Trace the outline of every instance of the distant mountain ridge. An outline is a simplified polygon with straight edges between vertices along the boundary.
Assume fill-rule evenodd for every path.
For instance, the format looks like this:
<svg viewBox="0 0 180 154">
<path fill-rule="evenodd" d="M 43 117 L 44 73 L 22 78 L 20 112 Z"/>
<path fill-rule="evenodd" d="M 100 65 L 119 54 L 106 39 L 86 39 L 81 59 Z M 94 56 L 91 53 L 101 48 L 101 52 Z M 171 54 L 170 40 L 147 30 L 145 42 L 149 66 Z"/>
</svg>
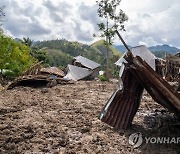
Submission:
<svg viewBox="0 0 180 154">
<path fill-rule="evenodd" d="M 171 54 L 177 54 L 175 53 L 180 52 L 180 49 L 175 47 L 170 46 L 166 44 L 162 45 L 159 45 L 148 47 L 149 50 L 153 52 L 167 52 Z M 126 50 L 126 48 L 122 45 L 117 45 L 119 46 L 114 45 L 114 47 L 118 50 L 122 52 L 125 52 Z M 129 46 L 130 48 L 132 47 L 130 46 Z"/>
<path fill-rule="evenodd" d="M 177 54 L 175 53 L 180 52 L 180 49 L 179 49 L 175 47 L 170 46 L 166 44 L 162 45 L 160 45 L 152 46 L 148 48 L 150 51 L 156 52 L 163 51 L 167 52 L 171 54 Z"/>
</svg>

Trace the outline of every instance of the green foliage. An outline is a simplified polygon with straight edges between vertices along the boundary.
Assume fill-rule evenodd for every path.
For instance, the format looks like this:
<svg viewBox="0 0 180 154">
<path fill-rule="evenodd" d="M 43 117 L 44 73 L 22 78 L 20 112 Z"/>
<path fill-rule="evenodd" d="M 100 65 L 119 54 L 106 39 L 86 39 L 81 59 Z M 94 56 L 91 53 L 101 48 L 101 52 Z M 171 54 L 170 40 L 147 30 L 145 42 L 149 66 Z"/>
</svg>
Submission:
<svg viewBox="0 0 180 154">
<path fill-rule="evenodd" d="M 48 56 L 45 50 L 41 49 L 43 50 L 40 50 L 36 47 L 32 46 L 34 47 L 31 47 L 31 53 L 30 51 L 31 56 L 37 59 L 38 59 L 39 63 L 41 61 L 43 61 L 44 64 L 48 64 L 49 60 L 48 62 Z"/>
<path fill-rule="evenodd" d="M 3 70 L 5 69 L 10 71 L 11 73 L 14 77 L 20 75 L 20 74 L 34 63 L 36 62 L 36 60 L 30 56 L 30 49 L 28 46 L 21 44 L 23 43 L 15 42 L 13 39 L 2 34 L 0 34 L 0 69 Z M 3 74 L 2 70 L 1 73 L 2 74 Z M 7 74 L 9 74 L 8 72 Z"/>
<path fill-rule="evenodd" d="M 77 42 L 72 42 L 62 39 L 60 40 L 56 39 L 58 40 L 54 40 L 44 41 L 40 42 L 35 45 L 38 49 L 44 49 L 48 56 L 49 64 L 52 66 L 65 66 L 71 61 L 73 57 L 80 55 L 86 57 L 99 63 L 101 63 L 102 55 L 102 53 L 98 50 L 88 45 Z"/>
<path fill-rule="evenodd" d="M 94 61 L 102 65 L 101 69 L 105 70 L 106 60 L 105 62 L 106 47 L 103 40 L 98 41 L 89 46 L 89 45 L 84 44 L 76 42 L 71 42 L 63 39 L 61 40 L 55 40 L 43 41 L 36 44 L 35 47 L 33 45 L 32 49 L 32 51 L 34 47 L 38 51 L 44 51 L 46 54 L 48 61 L 47 59 L 47 64 L 49 64 L 51 66 L 63 67 L 67 66 L 67 64 L 71 63 L 72 59 L 76 56 L 81 55 Z M 110 46 L 110 71 L 113 75 L 115 70 L 116 69 L 114 63 L 119 59 L 122 54 L 118 51 L 112 46 Z M 35 58 L 39 59 L 38 57 Z"/>
<path fill-rule="evenodd" d="M 21 43 L 25 44 L 27 46 L 31 47 L 32 46 L 33 40 L 31 40 L 28 36 L 27 38 L 23 38 L 21 41 Z"/>
<path fill-rule="evenodd" d="M 125 31 L 124 25 L 123 23 L 128 20 L 128 18 L 126 14 L 119 8 L 118 8 L 120 4 L 121 0 L 97 0 L 96 2 L 99 8 L 98 9 L 98 13 L 99 17 L 103 18 L 106 20 L 106 24 L 102 23 L 98 23 L 99 30 L 101 31 L 100 37 L 105 37 L 106 43 L 105 42 L 106 48 L 106 70 L 107 76 L 111 77 L 110 76 L 110 72 L 109 72 L 111 63 L 109 59 L 109 45 L 112 45 L 112 39 L 113 39 L 115 34 L 118 30 L 122 30 Z"/>
<path fill-rule="evenodd" d="M 47 49 L 49 48 L 43 50 L 46 52 L 46 53 L 48 61 L 48 64 L 51 66 L 64 67 L 68 65 L 66 64 L 68 64 L 72 61 L 73 57 L 68 54 L 65 53 L 60 50 L 52 49 Z"/>
<path fill-rule="evenodd" d="M 166 51 L 153 51 L 152 53 L 157 57 L 161 58 L 165 58 L 165 56 L 167 56 L 172 55 Z"/>
<path fill-rule="evenodd" d="M 109 69 L 108 67 L 110 75 L 112 74 L 114 76 L 115 74 L 114 73 L 116 70 L 117 69 L 114 64 L 122 55 L 122 53 L 120 52 L 111 45 L 109 47 Z M 91 46 L 100 51 L 103 55 L 102 54 L 102 59 L 101 63 L 103 66 L 103 70 L 105 70 L 106 61 L 105 57 L 106 51 L 106 45 L 103 43 L 106 41 L 102 40 L 99 40 L 101 41 L 98 41 L 92 44 Z"/>
<path fill-rule="evenodd" d="M 98 77 L 100 81 L 109 81 L 108 78 L 104 75 L 99 75 Z"/>
</svg>

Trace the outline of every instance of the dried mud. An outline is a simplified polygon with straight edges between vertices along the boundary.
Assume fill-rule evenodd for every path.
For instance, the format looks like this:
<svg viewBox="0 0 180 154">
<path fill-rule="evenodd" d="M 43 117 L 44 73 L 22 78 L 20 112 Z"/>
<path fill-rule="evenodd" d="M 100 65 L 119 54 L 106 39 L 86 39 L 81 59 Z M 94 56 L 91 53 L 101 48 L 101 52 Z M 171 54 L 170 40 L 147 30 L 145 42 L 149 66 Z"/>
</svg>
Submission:
<svg viewBox="0 0 180 154">
<path fill-rule="evenodd" d="M 52 88 L 41 88 L 21 87 L 17 87 L 11 90 L 0 92 L 0 154 L 17 153 L 72 153 L 91 153 L 89 154 L 98 153 L 116 154 L 119 153 L 125 154 L 132 153 L 180 153 L 180 144 L 146 144 L 144 140 L 142 145 L 137 148 L 133 148 L 128 142 L 129 135 L 137 132 L 141 132 L 143 136 L 158 137 L 180 137 L 179 120 L 161 106 L 154 102 L 148 94 L 144 92 L 140 107 L 134 119 L 131 127 L 127 130 L 116 130 L 98 120 L 98 116 L 102 108 L 105 104 L 107 100 L 116 88 L 116 83 L 109 83 L 97 81 L 79 81 L 74 84 L 64 85 L 58 85 Z"/>
</svg>

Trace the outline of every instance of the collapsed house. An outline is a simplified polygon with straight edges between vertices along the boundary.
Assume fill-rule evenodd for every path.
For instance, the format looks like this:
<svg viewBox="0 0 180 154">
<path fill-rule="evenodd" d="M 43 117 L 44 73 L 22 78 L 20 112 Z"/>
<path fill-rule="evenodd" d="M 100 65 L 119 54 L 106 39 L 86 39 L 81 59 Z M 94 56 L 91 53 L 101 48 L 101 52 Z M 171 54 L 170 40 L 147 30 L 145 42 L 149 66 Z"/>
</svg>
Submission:
<svg viewBox="0 0 180 154">
<path fill-rule="evenodd" d="M 9 85 L 7 89 L 11 89 L 17 86 L 24 86 L 39 87 L 41 86 L 52 87 L 58 84 L 65 84 L 69 81 L 67 81 L 63 79 L 64 75 L 64 72 L 60 69 L 56 67 L 53 67 L 43 68 L 41 64 L 43 63 L 41 62 L 38 63 L 34 65 L 22 74 L 22 75 L 18 77 Z"/>
<path fill-rule="evenodd" d="M 71 64 L 68 65 L 66 69 L 67 73 L 67 75 L 63 78 L 67 80 L 72 80 L 76 81 L 84 79 L 85 80 L 91 80 L 95 78 L 99 75 L 100 66 L 101 65 L 93 61 L 81 56 L 76 56 L 78 57 L 74 57 L 74 59 L 73 59 Z"/>
<path fill-rule="evenodd" d="M 114 92 L 107 102 L 99 116 L 99 119 L 109 125 L 117 129 L 127 129 L 131 124 L 140 104 L 142 94 L 144 89 L 149 93 L 156 102 L 167 108 L 176 115 L 180 117 L 180 93 L 175 89 L 171 86 L 162 78 L 155 72 L 156 66 L 155 64 L 156 58 L 145 46 L 140 46 L 131 49 L 122 56 L 116 63 L 116 65 L 120 66 L 120 72 L 119 74 L 120 78 L 119 85 L 118 89 Z"/>
</svg>

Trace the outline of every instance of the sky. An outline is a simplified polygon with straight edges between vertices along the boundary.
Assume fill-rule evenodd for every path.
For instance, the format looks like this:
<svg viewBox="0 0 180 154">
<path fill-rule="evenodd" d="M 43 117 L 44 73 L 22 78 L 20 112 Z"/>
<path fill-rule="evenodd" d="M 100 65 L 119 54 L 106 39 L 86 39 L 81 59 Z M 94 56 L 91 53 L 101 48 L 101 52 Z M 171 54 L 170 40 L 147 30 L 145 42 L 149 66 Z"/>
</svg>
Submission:
<svg viewBox="0 0 180 154">
<path fill-rule="evenodd" d="M 96 0 L 34 0 L 0 0 L 0 7 L 5 5 L 4 11 L 6 15 L 3 22 L 3 29 L 6 34 L 15 38 L 19 38 L 28 37 L 34 40 L 41 40 L 62 39 L 60 38 L 66 39 L 70 41 L 78 41 L 83 43 L 90 44 L 100 39 L 99 37 L 94 38 L 93 34 L 99 34 L 97 23 L 101 23 L 102 19 L 98 17 L 97 10 Z M 180 47 L 180 1 L 178 0 L 122 0 L 120 4 L 120 8 L 126 13 L 129 19 L 125 24 L 126 32 L 120 32 L 126 43 L 132 46 L 142 45 L 151 46 L 164 44 L 168 44 L 176 47 Z M 114 37 L 114 44 L 119 45 L 122 44 L 117 37 Z"/>
</svg>

